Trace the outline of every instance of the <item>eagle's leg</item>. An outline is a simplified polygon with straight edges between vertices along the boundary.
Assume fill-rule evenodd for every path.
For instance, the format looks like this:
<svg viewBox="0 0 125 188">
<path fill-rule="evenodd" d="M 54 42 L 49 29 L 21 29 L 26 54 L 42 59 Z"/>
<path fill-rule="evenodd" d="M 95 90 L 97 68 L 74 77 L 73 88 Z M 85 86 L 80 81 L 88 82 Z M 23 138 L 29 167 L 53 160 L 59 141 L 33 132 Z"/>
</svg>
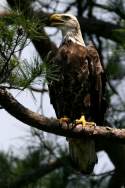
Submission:
<svg viewBox="0 0 125 188">
<path fill-rule="evenodd" d="M 66 116 L 65 116 L 61 118 L 60 117 L 59 122 L 60 124 L 65 123 L 69 123 L 69 118 Z"/>
<path fill-rule="evenodd" d="M 85 120 L 85 116 L 83 115 L 79 118 L 81 119 L 76 119 L 75 122 L 76 126 L 78 124 L 82 124 L 83 128 L 84 127 L 88 124 L 90 126 L 96 126 L 96 123 L 92 122 L 89 122 Z"/>
</svg>

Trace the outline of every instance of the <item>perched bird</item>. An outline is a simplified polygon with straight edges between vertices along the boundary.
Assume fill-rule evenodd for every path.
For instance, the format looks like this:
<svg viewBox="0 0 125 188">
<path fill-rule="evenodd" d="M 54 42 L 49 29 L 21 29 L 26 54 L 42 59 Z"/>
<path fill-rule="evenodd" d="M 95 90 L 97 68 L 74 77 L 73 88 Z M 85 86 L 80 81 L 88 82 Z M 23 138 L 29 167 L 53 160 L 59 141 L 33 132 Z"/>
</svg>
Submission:
<svg viewBox="0 0 125 188">
<path fill-rule="evenodd" d="M 84 126 L 86 125 L 86 121 L 93 121 L 97 124 L 101 124 L 103 122 L 106 109 L 105 101 L 104 96 L 105 90 L 105 86 L 104 71 L 100 61 L 98 53 L 94 46 L 91 44 L 87 46 L 85 44 L 81 32 L 79 23 L 76 17 L 70 14 L 62 14 L 52 14 L 50 17 L 50 25 L 61 29 L 62 33 L 62 41 L 58 49 L 53 58 L 49 59 L 49 63 L 58 66 L 59 70 L 57 77 L 59 79 L 48 81 L 50 100 L 55 110 L 57 117 L 62 121 L 66 121 L 75 122 L 76 124 L 80 123 Z M 86 174 L 91 173 L 97 160 L 95 148 L 95 143 L 93 139 L 89 138 L 82 138 L 78 139 L 74 138 L 68 138 L 69 145 L 69 149 L 71 156 L 73 166 L 82 172 Z"/>
</svg>

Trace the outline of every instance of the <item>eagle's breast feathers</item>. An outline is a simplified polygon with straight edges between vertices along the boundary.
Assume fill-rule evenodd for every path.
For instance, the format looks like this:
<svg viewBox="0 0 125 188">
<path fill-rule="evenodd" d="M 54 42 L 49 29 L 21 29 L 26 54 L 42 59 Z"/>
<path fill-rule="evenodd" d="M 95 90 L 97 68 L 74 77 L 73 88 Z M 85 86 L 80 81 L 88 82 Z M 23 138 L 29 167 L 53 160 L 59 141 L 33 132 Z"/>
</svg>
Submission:
<svg viewBox="0 0 125 188">
<path fill-rule="evenodd" d="M 97 121 L 94 117 L 95 112 L 93 112 L 97 109 L 98 111 L 98 105 L 100 109 L 101 104 L 102 94 L 102 83 L 103 69 L 100 62 L 98 53 L 93 45 L 90 45 L 86 47 L 80 45 L 71 41 L 67 41 L 69 42 L 64 42 L 59 48 L 56 55 L 50 62 L 56 64 L 59 69 L 58 77 L 58 81 L 52 81 L 50 86 L 49 84 L 50 100 L 53 105 L 56 112 L 58 118 L 60 118 L 64 116 L 67 116 L 73 120 L 80 117 L 84 113 L 88 120 L 90 120 Z M 93 106 L 95 102 L 93 104 L 93 100 L 99 100 L 97 101 L 96 102 L 96 106 Z M 93 99 L 94 95 L 97 98 Z"/>
</svg>

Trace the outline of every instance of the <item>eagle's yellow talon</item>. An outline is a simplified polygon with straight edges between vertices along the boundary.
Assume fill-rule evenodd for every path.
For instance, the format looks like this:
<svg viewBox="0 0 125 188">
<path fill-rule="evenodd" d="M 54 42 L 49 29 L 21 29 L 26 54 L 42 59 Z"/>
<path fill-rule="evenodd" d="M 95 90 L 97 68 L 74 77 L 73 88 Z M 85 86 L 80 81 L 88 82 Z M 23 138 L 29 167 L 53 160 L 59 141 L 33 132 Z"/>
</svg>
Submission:
<svg viewBox="0 0 125 188">
<path fill-rule="evenodd" d="M 75 123 L 78 124 L 82 124 L 83 127 L 86 126 L 86 122 L 87 123 L 85 119 L 85 116 L 82 115 L 80 119 L 76 119 Z"/>
<path fill-rule="evenodd" d="M 60 118 L 59 121 L 60 124 L 64 123 L 68 123 L 69 122 L 69 118 L 67 116 L 63 116 L 65 117 Z"/>
<path fill-rule="evenodd" d="M 89 122 L 85 120 L 85 116 L 83 114 L 80 119 L 76 119 L 75 124 L 77 125 L 78 124 L 82 124 L 83 128 L 84 127 L 88 124 L 90 127 L 95 126 L 96 126 L 96 123 L 92 122 Z"/>
</svg>

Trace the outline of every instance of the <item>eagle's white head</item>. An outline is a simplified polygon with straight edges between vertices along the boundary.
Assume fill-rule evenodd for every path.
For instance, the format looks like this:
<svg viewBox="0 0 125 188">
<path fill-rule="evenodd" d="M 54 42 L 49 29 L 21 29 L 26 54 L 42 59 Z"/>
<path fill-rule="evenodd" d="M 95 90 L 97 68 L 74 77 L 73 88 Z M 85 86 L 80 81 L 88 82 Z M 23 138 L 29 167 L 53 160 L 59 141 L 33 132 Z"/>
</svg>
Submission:
<svg viewBox="0 0 125 188">
<path fill-rule="evenodd" d="M 79 44 L 83 46 L 85 46 L 85 44 L 83 40 L 81 32 L 79 23 L 76 17 L 71 14 L 63 13 L 65 14 L 53 14 L 50 16 L 50 20 L 51 26 L 57 27 L 62 30 L 63 40 L 67 40 L 65 41 L 71 40 L 71 41 Z"/>
</svg>

